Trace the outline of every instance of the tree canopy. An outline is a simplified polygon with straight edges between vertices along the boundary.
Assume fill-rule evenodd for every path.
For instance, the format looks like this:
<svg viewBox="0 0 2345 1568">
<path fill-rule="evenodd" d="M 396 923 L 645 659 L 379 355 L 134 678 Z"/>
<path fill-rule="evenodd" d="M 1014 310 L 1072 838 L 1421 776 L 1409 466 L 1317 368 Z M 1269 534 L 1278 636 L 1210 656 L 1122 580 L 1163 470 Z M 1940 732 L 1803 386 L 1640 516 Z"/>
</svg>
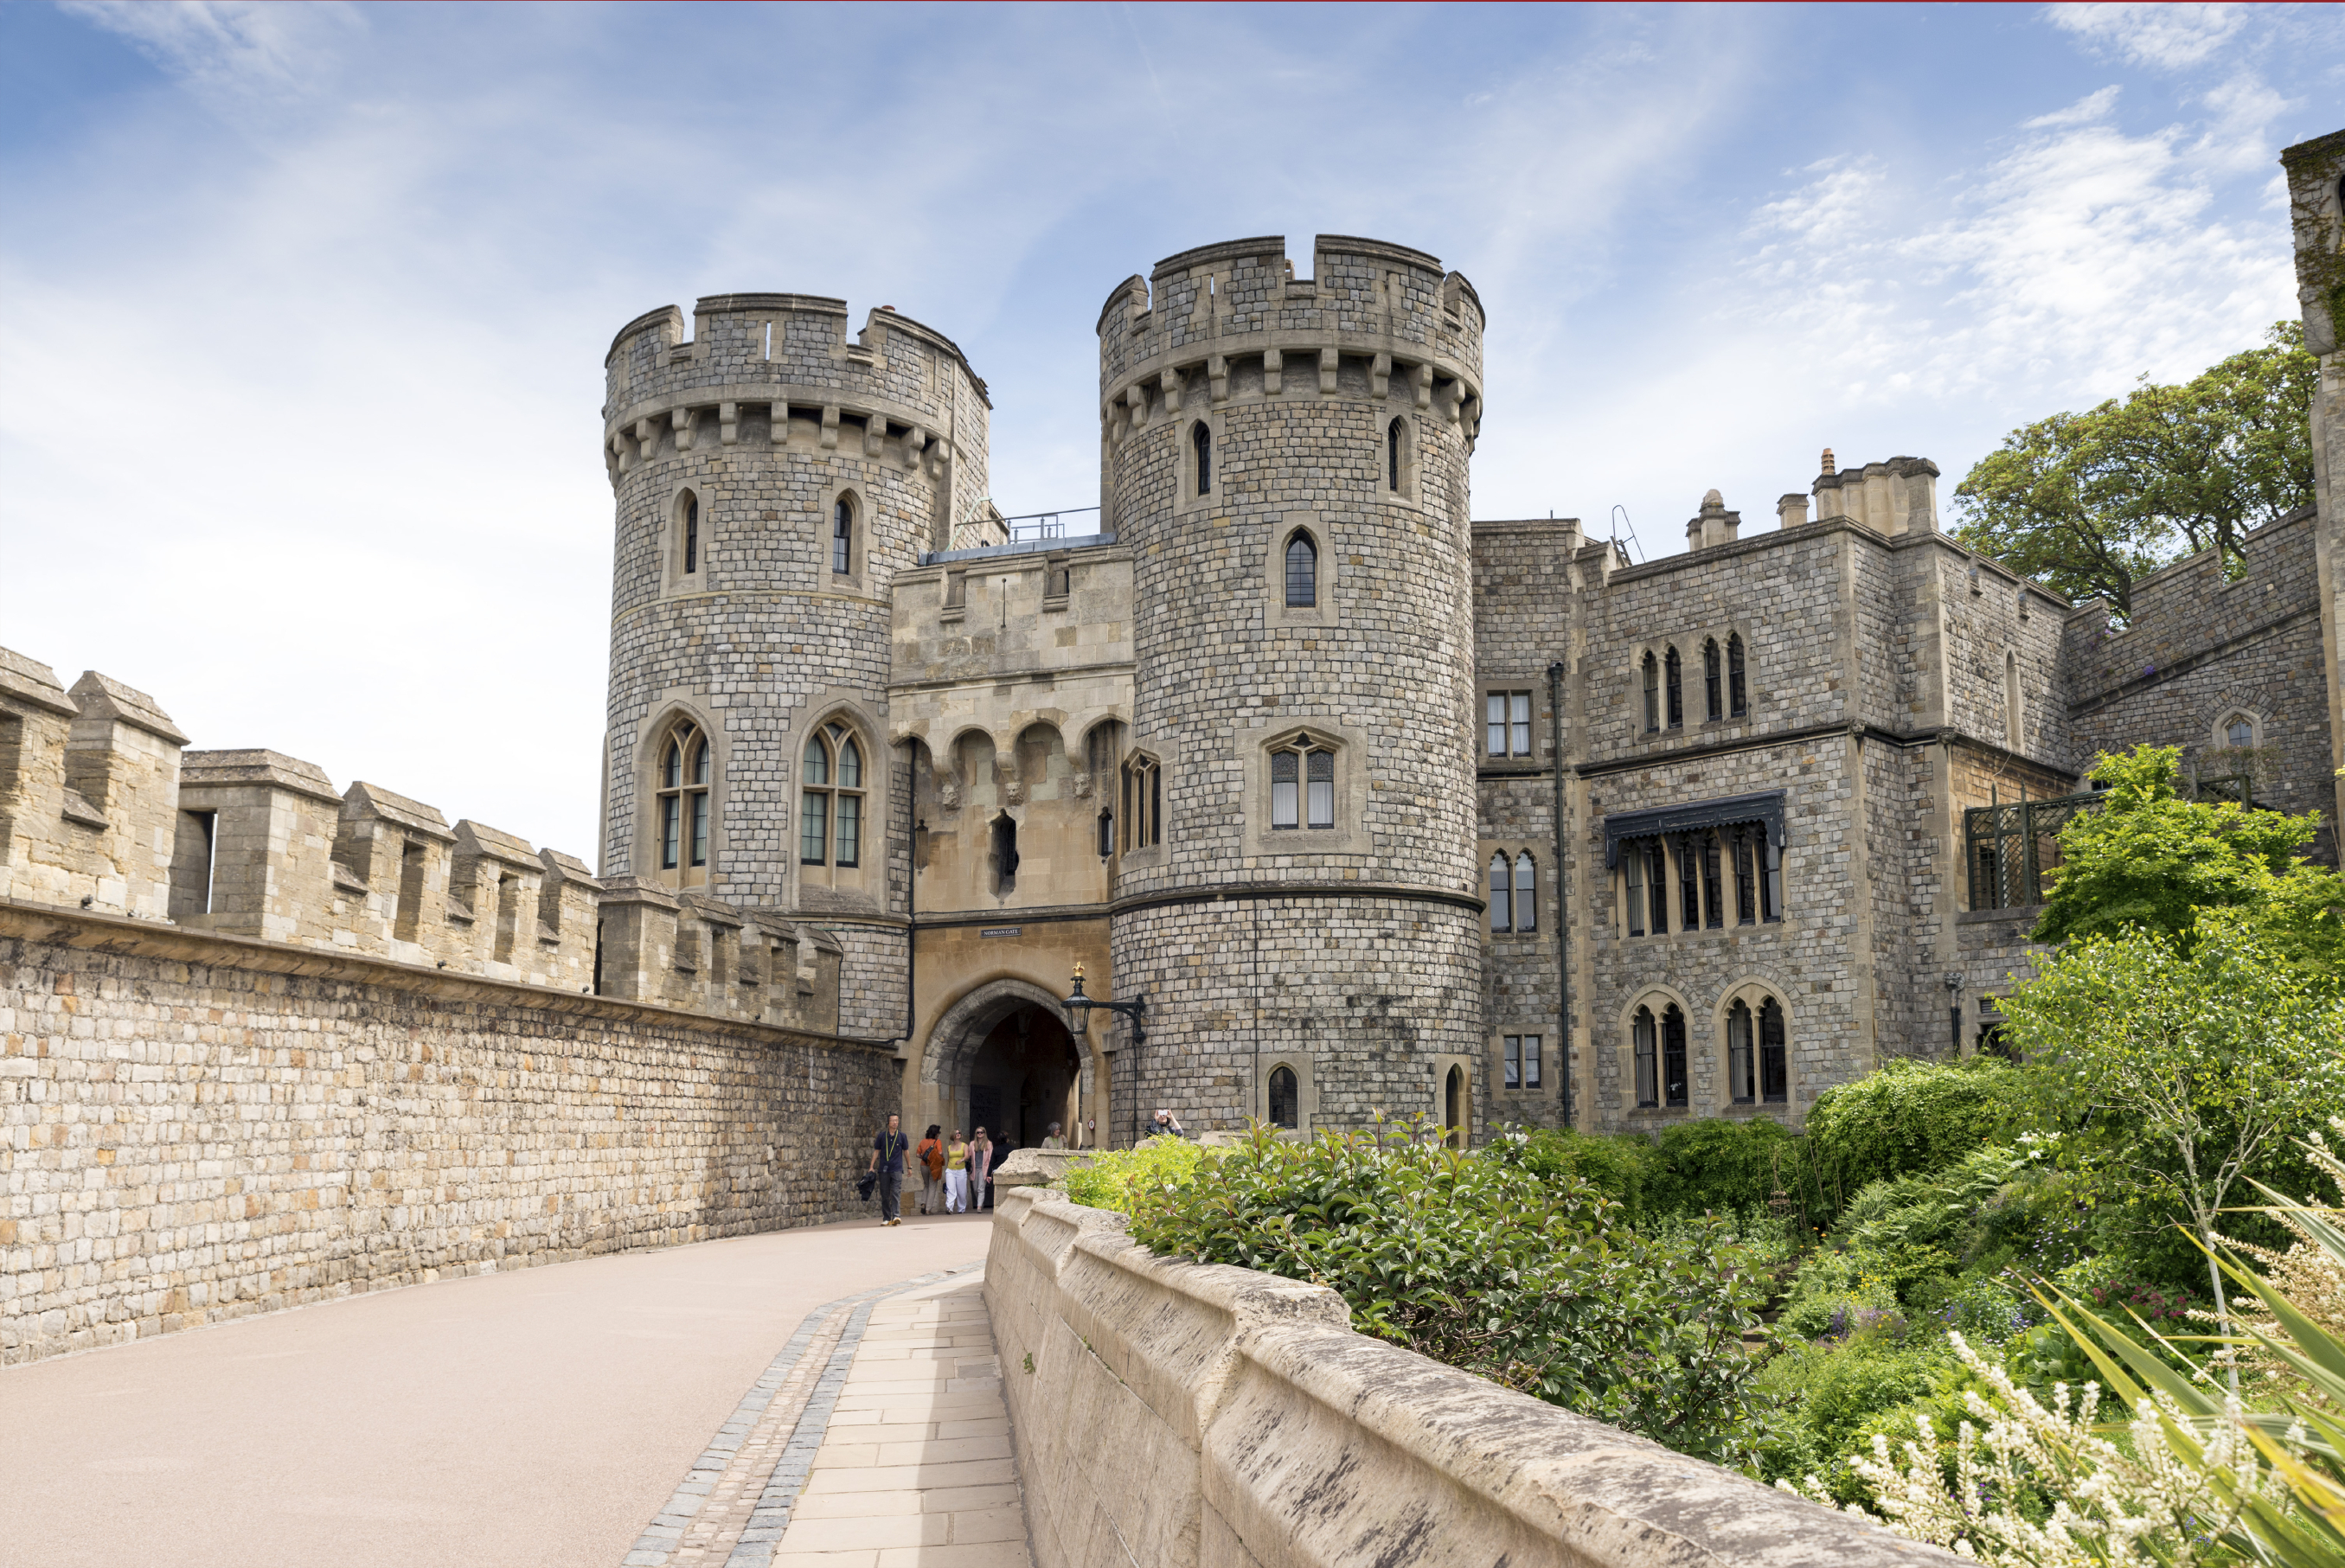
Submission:
<svg viewBox="0 0 2345 1568">
<path fill-rule="evenodd" d="M 2302 348 L 2301 324 L 2281 320 L 2268 330 L 2266 346 L 2231 356 L 2178 387 L 2152 383 L 2145 374 L 2135 390 L 2081 413 L 2058 413 L 2014 430 L 1956 485 L 1955 504 L 1964 520 L 1953 537 L 2074 599 L 2104 596 L 2127 619 L 2132 582 L 2182 554 L 2217 548 L 2228 565 L 2244 559 L 2244 534 L 2314 500 L 2309 420 L 2318 361 Z"/>
<path fill-rule="evenodd" d="M 2345 970 L 2345 923 L 2335 911 L 2345 905 L 2345 877 L 2299 861 L 2296 854 L 2318 831 L 2318 814 L 2300 816 L 2181 798 L 2175 786 L 2180 753 L 2173 748 L 2145 746 L 2097 760 L 2090 777 L 2105 790 L 2097 809 L 2076 814 L 2060 832 L 2061 857 L 2034 939 L 2055 943 L 2143 932 L 2187 946 L 2203 910 L 2240 910 L 2275 953 L 2297 967 L 2333 977 Z"/>
</svg>

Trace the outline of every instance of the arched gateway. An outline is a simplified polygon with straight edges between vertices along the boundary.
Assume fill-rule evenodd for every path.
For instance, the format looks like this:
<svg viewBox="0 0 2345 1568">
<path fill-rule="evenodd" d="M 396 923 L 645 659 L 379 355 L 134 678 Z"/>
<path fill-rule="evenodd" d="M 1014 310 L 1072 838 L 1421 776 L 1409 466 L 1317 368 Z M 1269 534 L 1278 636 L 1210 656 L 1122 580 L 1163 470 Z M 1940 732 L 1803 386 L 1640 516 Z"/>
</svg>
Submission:
<svg viewBox="0 0 2345 1568">
<path fill-rule="evenodd" d="M 1058 1121 L 1070 1145 L 1091 1141 L 1081 1135 L 1085 1122 L 1095 1117 L 1106 1086 L 1098 1073 L 1095 1054 L 1069 1032 L 1056 996 L 1029 980 L 1004 976 L 976 986 L 947 1009 L 931 1030 L 919 1065 L 923 1096 L 935 1108 L 930 1118 L 968 1132 L 980 1124 L 988 1128 L 998 1142 L 1026 1148 L 1041 1144 L 1050 1123 Z"/>
</svg>

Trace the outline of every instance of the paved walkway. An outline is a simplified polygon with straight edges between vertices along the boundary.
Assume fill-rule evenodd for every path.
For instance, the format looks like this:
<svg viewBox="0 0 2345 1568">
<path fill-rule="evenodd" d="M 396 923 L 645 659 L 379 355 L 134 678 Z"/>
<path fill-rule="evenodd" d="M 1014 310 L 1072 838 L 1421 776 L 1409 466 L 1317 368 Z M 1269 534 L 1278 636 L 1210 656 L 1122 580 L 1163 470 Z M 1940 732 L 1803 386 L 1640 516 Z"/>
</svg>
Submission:
<svg viewBox="0 0 2345 1568">
<path fill-rule="evenodd" d="M 883 1230 L 871 1220 L 603 1258 L 392 1290 L 0 1371 L 0 1568 L 73 1568 L 153 1561 L 181 1568 L 617 1568 L 650 1547 L 675 1564 L 762 1563 L 827 1508 L 833 1458 L 864 1443 L 826 1442 L 854 1425 L 906 1426 L 899 1393 L 862 1377 L 901 1346 L 939 1424 L 957 1401 L 990 1395 L 998 1419 L 996 1387 L 953 1387 L 991 1352 L 975 1283 L 991 1228 L 984 1217 L 937 1217 Z M 1023 1540 L 971 1542 L 990 1509 L 1017 1506 L 1003 1425 L 1000 1460 L 918 1462 L 915 1485 L 868 1489 L 916 1495 L 947 1519 L 932 1546 L 772 1561 L 1023 1565 Z M 929 1470 L 990 1462 L 1000 1474 L 984 1503 L 961 1503 Z M 940 1423 L 933 1434 L 892 1442 L 957 1443 Z"/>
</svg>

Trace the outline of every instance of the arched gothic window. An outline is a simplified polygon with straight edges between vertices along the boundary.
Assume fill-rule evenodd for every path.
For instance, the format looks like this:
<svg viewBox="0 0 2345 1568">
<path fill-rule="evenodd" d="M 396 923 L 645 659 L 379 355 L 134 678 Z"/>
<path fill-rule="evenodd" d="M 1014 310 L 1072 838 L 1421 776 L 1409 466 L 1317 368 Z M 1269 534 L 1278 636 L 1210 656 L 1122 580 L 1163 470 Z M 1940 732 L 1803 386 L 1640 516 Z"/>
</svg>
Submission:
<svg viewBox="0 0 2345 1568">
<path fill-rule="evenodd" d="M 860 831 L 865 816 L 864 757 L 858 740 L 843 723 L 832 721 L 809 738 L 803 757 L 800 864 L 850 868 L 859 865 Z"/>
<path fill-rule="evenodd" d="M 1191 439 L 1193 454 L 1195 494 L 1201 498 L 1211 493 L 1213 481 L 1213 451 L 1211 433 L 1207 424 L 1201 420 L 1192 425 Z"/>
<path fill-rule="evenodd" d="M 1640 1006 L 1634 1016 L 1631 1030 L 1636 1105 L 1639 1108 L 1657 1108 L 1660 1105 L 1656 1020 L 1649 1008 Z"/>
<path fill-rule="evenodd" d="M 1763 999 L 1758 1016 L 1760 1093 L 1763 1103 L 1788 1103 L 1788 1062 L 1783 1010 L 1772 996 Z"/>
<path fill-rule="evenodd" d="M 1389 491 L 1397 492 L 1401 490 L 1402 454 L 1401 450 L 1404 433 L 1404 422 L 1397 418 L 1389 422 L 1387 430 L 1387 487 Z"/>
<path fill-rule="evenodd" d="M 1705 701 L 1704 716 L 1707 721 L 1716 721 L 1724 716 L 1721 650 L 1715 638 L 1705 640 L 1703 650 L 1704 692 Z"/>
<path fill-rule="evenodd" d="M 1268 1118 L 1273 1127 L 1294 1131 L 1299 1128 L 1299 1106 L 1298 1081 L 1293 1069 L 1283 1064 L 1274 1067 L 1268 1078 Z"/>
<path fill-rule="evenodd" d="M 1332 829 L 1335 825 L 1335 754 L 1330 747 L 1300 734 L 1271 753 L 1271 827 L 1274 830 L 1310 829 Z"/>
<path fill-rule="evenodd" d="M 1493 855 L 1488 869 L 1488 905 L 1489 928 L 1495 935 L 1512 931 L 1511 859 L 1502 849 Z"/>
<path fill-rule="evenodd" d="M 854 528 L 854 506 L 848 498 L 841 496 L 835 501 L 831 532 L 831 569 L 835 574 L 850 574 L 853 570 Z"/>
<path fill-rule="evenodd" d="M 659 839 L 659 868 L 665 879 L 685 886 L 705 884 L 710 847 L 710 791 L 713 763 L 708 739 L 695 723 L 680 722 L 660 748 L 656 808 Z"/>
<path fill-rule="evenodd" d="M 1315 543 L 1306 532 L 1298 530 L 1289 539 L 1284 551 L 1285 603 L 1289 608 L 1316 606 L 1316 569 L 1318 554 Z"/>
<path fill-rule="evenodd" d="M 1660 665 L 1654 655 L 1649 651 L 1642 660 L 1642 674 L 1644 728 L 1649 733 L 1659 732 L 1661 721 Z"/>
<path fill-rule="evenodd" d="M 1121 812 L 1124 824 L 1123 844 L 1125 850 L 1143 849 L 1162 843 L 1162 790 L 1161 767 L 1157 760 L 1143 754 L 1134 754 L 1122 767 Z"/>
<path fill-rule="evenodd" d="M 1664 660 L 1664 681 L 1668 727 L 1673 729 L 1681 728 L 1684 720 L 1683 688 L 1681 659 L 1677 649 L 1672 645 L 1666 650 Z"/>
<path fill-rule="evenodd" d="M 1538 928 L 1537 904 L 1537 879 L 1534 861 L 1527 851 L 1516 856 L 1513 871 L 1513 929 L 1518 933 L 1535 933 Z"/>
<path fill-rule="evenodd" d="M 1727 1047 L 1727 1074 L 1731 1100 L 1737 1105 L 1757 1103 L 1757 1083 L 1753 1050 L 1751 1010 L 1744 1001 L 1736 999 L 1729 1011 L 1726 1027 Z"/>
<path fill-rule="evenodd" d="M 2227 744 L 2233 748 L 2245 749 L 2252 747 L 2254 737 L 2253 723 L 2248 715 L 2235 713 L 2228 721 L 2224 732 Z"/>
<path fill-rule="evenodd" d="M 699 507 L 696 494 L 688 491 L 682 496 L 681 515 L 683 532 L 683 573 L 695 574 L 699 569 L 700 538 Z"/>
<path fill-rule="evenodd" d="M 1660 1054 L 1662 1101 L 1665 1108 L 1677 1108 L 1688 1107 L 1690 1099 L 1686 1025 L 1684 1014 L 1672 1003 L 1665 1009 L 1660 1023 Z"/>
<path fill-rule="evenodd" d="M 1748 712 L 1745 664 L 1745 652 L 1742 639 L 1737 634 L 1731 634 L 1728 644 L 1728 668 L 1729 712 L 1731 716 L 1745 716 Z"/>
</svg>

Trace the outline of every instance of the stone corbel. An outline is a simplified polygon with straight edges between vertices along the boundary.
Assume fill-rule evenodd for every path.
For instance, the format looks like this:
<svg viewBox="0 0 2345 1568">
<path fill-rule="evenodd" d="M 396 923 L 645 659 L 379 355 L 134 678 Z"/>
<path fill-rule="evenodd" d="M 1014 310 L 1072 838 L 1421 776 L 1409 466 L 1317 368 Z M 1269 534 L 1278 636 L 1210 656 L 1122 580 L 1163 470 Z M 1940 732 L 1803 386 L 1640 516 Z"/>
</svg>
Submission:
<svg viewBox="0 0 2345 1568">
<path fill-rule="evenodd" d="M 786 444 L 788 440 L 789 406 L 784 402 L 769 403 L 769 443 L 777 446 Z"/>
<path fill-rule="evenodd" d="M 655 453 L 658 438 L 656 427 L 649 418 L 638 420 L 635 428 L 635 437 L 639 446 L 639 458 L 644 460 L 649 460 Z"/>
<path fill-rule="evenodd" d="M 840 409 L 836 405 L 827 405 L 821 409 L 819 444 L 823 450 L 835 450 L 838 446 Z"/>
<path fill-rule="evenodd" d="M 1132 428 L 1135 432 L 1146 427 L 1149 416 L 1149 393 L 1144 384 L 1136 382 L 1126 393 L 1126 399 L 1130 406 Z"/>
<path fill-rule="evenodd" d="M 1278 349 L 1267 349 L 1264 353 L 1264 390 L 1266 395 L 1277 395 L 1282 391 L 1283 355 Z"/>
<path fill-rule="evenodd" d="M 677 450 L 681 452 L 692 450 L 694 430 L 694 413 L 690 409 L 680 407 L 672 411 L 671 421 Z"/>
<path fill-rule="evenodd" d="M 1411 371 L 1415 407 L 1421 410 L 1430 408 L 1434 372 L 1431 363 L 1418 363 Z"/>
<path fill-rule="evenodd" d="M 874 412 L 868 415 L 863 445 L 865 457 L 877 460 L 882 454 L 886 439 L 887 420 L 883 415 Z"/>
<path fill-rule="evenodd" d="M 1216 405 L 1225 402 L 1229 397 L 1227 359 L 1221 353 L 1209 356 L 1207 363 L 1211 402 Z"/>
<path fill-rule="evenodd" d="M 929 443 L 929 437 L 924 428 L 915 425 L 909 429 L 903 439 L 903 448 L 907 468 L 916 469 L 919 466 L 923 450 Z"/>
<path fill-rule="evenodd" d="M 637 460 L 634 441 L 623 431 L 616 431 L 611 437 L 610 447 L 615 458 L 618 471 L 624 473 L 630 470 Z"/>
<path fill-rule="evenodd" d="M 1436 400 L 1437 414 L 1448 424 L 1460 423 L 1462 408 L 1466 394 L 1465 384 L 1460 380 L 1452 380 L 1437 389 Z"/>
<path fill-rule="evenodd" d="M 1381 400 L 1388 395 L 1392 360 L 1390 353 L 1379 351 L 1373 359 L 1371 369 L 1371 396 Z"/>
<path fill-rule="evenodd" d="M 1320 349 L 1318 365 L 1319 392 L 1324 396 L 1335 394 L 1337 389 L 1337 379 L 1340 359 L 1338 350 L 1333 348 Z"/>
<path fill-rule="evenodd" d="M 726 446 L 735 445 L 737 441 L 738 407 L 737 402 L 726 401 L 719 404 L 720 424 L 720 444 Z"/>
<path fill-rule="evenodd" d="M 1161 374 L 1160 381 L 1167 414 L 1180 412 L 1184 378 L 1179 370 L 1168 369 Z"/>
</svg>

